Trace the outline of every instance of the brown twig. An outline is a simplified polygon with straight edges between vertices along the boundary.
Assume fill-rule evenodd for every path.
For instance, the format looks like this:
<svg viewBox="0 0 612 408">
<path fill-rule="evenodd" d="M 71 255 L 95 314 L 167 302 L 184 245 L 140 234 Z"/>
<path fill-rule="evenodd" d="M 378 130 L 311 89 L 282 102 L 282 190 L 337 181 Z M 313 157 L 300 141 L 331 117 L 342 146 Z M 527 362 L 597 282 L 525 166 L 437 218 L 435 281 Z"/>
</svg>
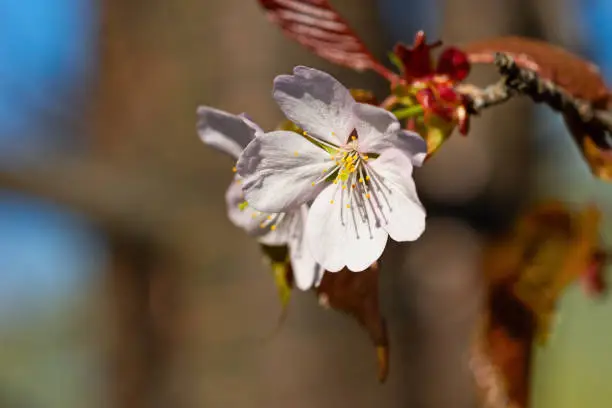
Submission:
<svg viewBox="0 0 612 408">
<path fill-rule="evenodd" d="M 469 98 L 468 111 L 473 114 L 478 114 L 487 108 L 504 103 L 515 96 L 522 95 L 529 96 L 535 103 L 545 103 L 555 111 L 578 119 L 584 126 L 597 129 L 598 133 L 604 132 L 608 133 L 612 132 L 612 113 L 595 109 L 590 102 L 574 97 L 564 89 L 551 81 L 541 78 L 536 71 L 519 67 L 510 55 L 499 52 L 495 54 L 494 62 L 502 77 L 500 81 L 483 89 L 468 85 L 461 86 L 458 90 Z M 598 145 L 605 148 L 610 148 L 609 142 L 603 140 L 594 140 Z"/>
</svg>

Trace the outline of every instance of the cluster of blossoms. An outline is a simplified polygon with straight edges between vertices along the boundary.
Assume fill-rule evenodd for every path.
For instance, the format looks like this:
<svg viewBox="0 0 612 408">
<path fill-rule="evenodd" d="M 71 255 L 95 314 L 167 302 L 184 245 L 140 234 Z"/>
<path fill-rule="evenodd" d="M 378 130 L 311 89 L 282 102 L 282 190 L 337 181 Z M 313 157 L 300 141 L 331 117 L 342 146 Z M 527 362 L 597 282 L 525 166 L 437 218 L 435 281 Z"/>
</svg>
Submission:
<svg viewBox="0 0 612 408">
<path fill-rule="evenodd" d="M 411 47 L 398 43 L 394 48 L 392 59 L 399 69 L 402 76 L 392 84 L 392 95 L 388 108 L 397 112 L 398 117 L 407 119 L 406 127 L 419 133 L 424 136 L 428 143 L 428 150 L 430 154 L 434 151 L 445 141 L 456 126 L 462 134 L 467 134 L 469 127 L 469 115 L 466 106 L 467 101 L 464 95 L 457 91 L 457 86 L 466 78 L 470 71 L 470 65 L 467 55 L 462 51 L 454 47 L 448 47 L 443 50 L 435 63 L 431 55 L 432 50 L 441 46 L 442 42 L 427 43 L 425 34 L 421 31 L 417 33 L 414 43 Z"/>
<path fill-rule="evenodd" d="M 274 81 L 273 96 L 286 117 L 300 131 L 278 130 L 266 132 L 244 115 L 234 115 L 208 107 L 199 107 L 198 133 L 203 142 L 237 159 L 234 181 L 226 193 L 229 219 L 265 245 L 288 247 L 296 287 L 305 290 L 317 285 L 325 271 L 336 272 L 345 268 L 356 273 L 365 270 L 378 260 L 385 248 L 388 237 L 399 242 L 416 240 L 424 232 L 426 214 L 417 194 L 412 176 L 413 168 L 421 166 L 427 155 L 427 143 L 418 133 L 402 129 L 396 115 L 380 107 L 356 102 L 348 89 L 330 75 L 315 69 L 300 66 L 295 68 L 292 75 L 279 75 Z"/>
</svg>

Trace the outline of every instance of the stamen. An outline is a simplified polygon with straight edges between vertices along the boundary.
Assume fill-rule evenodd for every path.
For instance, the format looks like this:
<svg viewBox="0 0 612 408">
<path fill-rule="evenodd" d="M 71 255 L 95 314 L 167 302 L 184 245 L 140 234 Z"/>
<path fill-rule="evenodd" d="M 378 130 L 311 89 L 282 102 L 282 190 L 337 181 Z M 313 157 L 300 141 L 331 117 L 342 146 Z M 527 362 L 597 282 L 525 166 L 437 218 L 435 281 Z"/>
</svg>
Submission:
<svg viewBox="0 0 612 408">
<path fill-rule="evenodd" d="M 232 168 L 232 172 L 236 173 L 237 172 L 237 168 L 235 166 Z"/>
<path fill-rule="evenodd" d="M 300 155 L 299 154 L 298 151 L 295 151 L 294 153 L 294 157 L 295 155 L 296 157 Z"/>
<path fill-rule="evenodd" d="M 316 144 L 319 144 L 323 146 L 327 147 L 336 151 L 338 150 L 338 146 L 335 145 L 314 137 L 310 135 L 303 131 L 303 135 Z"/>
<path fill-rule="evenodd" d="M 277 225 L 273 225 L 270 227 L 271 231 L 275 231 L 277 227 L 275 226 Z"/>
<path fill-rule="evenodd" d="M 330 200 L 330 204 L 334 204 L 334 200 L 332 200 L 334 199 Z"/>
</svg>

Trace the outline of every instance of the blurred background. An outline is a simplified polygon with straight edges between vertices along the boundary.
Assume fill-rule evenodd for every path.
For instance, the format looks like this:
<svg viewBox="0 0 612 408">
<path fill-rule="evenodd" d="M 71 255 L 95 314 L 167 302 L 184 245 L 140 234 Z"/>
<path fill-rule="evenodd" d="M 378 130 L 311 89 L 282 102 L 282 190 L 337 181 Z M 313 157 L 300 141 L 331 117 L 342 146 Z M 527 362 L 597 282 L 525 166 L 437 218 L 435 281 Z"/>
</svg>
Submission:
<svg viewBox="0 0 612 408">
<path fill-rule="evenodd" d="M 358 325 L 338 313 L 322 311 L 311 293 L 294 293 L 287 320 L 281 331 L 271 336 L 280 312 L 275 287 L 254 243 L 225 219 L 224 191 L 232 177 L 232 162 L 202 145 L 195 132 L 195 108 L 202 103 L 237 113 L 247 112 L 267 129 L 276 125 L 282 117 L 269 95 L 272 78 L 300 64 L 325 69 L 351 87 L 368 88 L 385 97 L 386 83 L 372 74 L 358 74 L 326 63 L 283 37 L 266 19 L 255 0 L 53 0 L 0 0 L 0 381 L 0 408 L 281 407 L 476 407 L 466 355 L 482 295 L 479 262 L 484 235 L 507 228 L 521 209 L 536 199 L 560 198 L 575 205 L 596 201 L 603 210 L 612 208 L 612 186 L 593 179 L 558 117 L 525 101 L 515 101 L 476 118 L 470 137 L 453 137 L 416 177 L 430 216 L 427 233 L 412 246 L 395 245 L 383 259 L 382 300 L 391 333 L 391 372 L 387 385 L 377 384 L 374 351 Z M 419 0 L 332 0 L 381 61 L 396 41 L 410 43 L 419 29 L 452 45 L 496 35 L 514 34 L 542 38 L 565 47 L 598 63 L 607 79 L 612 82 L 611 2 L 604 0 Z M 590 300 L 572 286 L 562 301 L 551 343 L 536 350 L 532 401 L 535 408 L 606 407 L 612 399 L 612 360 L 606 357 L 612 337 L 610 300 Z M 490 71 L 474 70 L 473 80 L 481 85 L 496 79 Z M 603 240 L 612 246 L 610 212 L 605 217 Z"/>
</svg>

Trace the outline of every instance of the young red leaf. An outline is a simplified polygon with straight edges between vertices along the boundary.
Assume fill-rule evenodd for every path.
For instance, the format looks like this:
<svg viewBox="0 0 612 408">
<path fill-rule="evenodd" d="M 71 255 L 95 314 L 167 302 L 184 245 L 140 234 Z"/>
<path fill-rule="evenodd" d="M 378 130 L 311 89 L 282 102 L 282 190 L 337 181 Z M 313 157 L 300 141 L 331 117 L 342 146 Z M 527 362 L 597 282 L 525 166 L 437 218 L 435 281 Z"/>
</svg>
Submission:
<svg viewBox="0 0 612 408">
<path fill-rule="evenodd" d="M 376 60 L 363 43 L 336 10 L 331 6 L 327 0 L 258 0 L 261 6 L 266 9 L 268 17 L 272 23 L 278 25 L 286 35 L 326 60 L 358 71 L 373 70 L 392 82 L 396 76 Z"/>
</svg>

